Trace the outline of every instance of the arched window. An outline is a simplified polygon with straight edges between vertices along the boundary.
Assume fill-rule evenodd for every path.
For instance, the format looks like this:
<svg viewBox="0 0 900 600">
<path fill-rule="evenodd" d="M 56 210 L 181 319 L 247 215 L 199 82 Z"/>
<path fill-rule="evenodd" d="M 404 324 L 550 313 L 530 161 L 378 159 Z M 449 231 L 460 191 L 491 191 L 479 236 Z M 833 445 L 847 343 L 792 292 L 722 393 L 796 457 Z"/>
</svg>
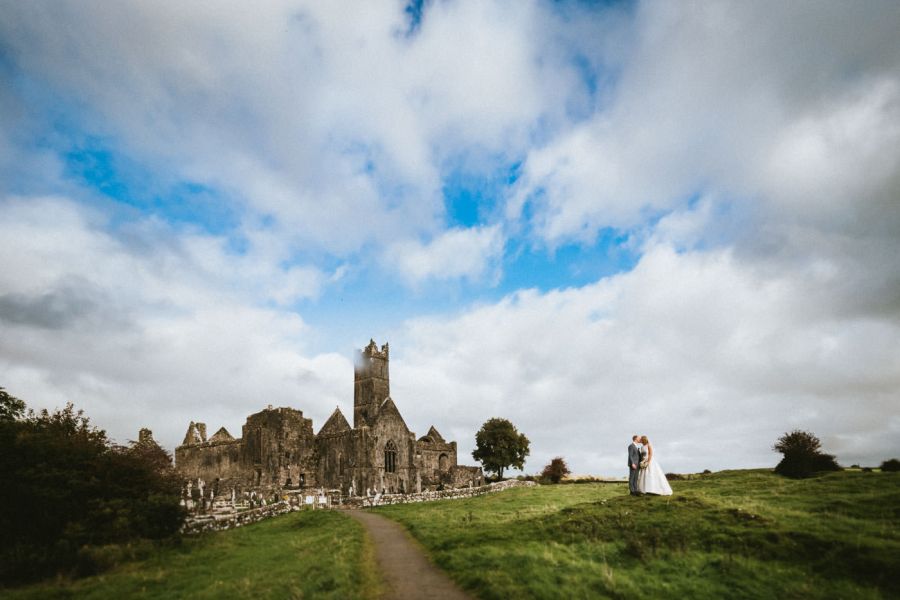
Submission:
<svg viewBox="0 0 900 600">
<path fill-rule="evenodd" d="M 342 453 L 339 453 L 338 458 L 338 470 L 340 475 L 343 475 L 345 470 L 345 461 L 344 457 Z"/>
<path fill-rule="evenodd" d="M 385 472 L 390 473 L 396 473 L 397 453 L 397 449 L 392 440 L 385 445 L 384 456 L 384 464 Z"/>
<path fill-rule="evenodd" d="M 442 472 L 446 472 L 449 467 L 449 459 L 447 454 L 442 453 L 439 457 L 439 470 Z"/>
</svg>

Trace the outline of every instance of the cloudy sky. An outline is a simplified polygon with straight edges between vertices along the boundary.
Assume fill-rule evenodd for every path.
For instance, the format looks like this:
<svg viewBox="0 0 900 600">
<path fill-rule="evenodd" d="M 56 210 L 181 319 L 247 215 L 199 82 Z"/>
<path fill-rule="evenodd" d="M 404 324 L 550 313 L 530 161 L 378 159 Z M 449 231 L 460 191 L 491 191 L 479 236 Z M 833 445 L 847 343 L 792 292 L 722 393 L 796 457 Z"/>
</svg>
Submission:
<svg viewBox="0 0 900 600">
<path fill-rule="evenodd" d="M 37 408 L 73 402 L 120 442 L 147 425 L 171 451 L 192 419 L 239 433 L 245 416 L 270 404 L 300 407 L 318 429 L 336 405 L 352 415 L 352 356 L 372 338 L 392 344 L 392 394 L 411 428 L 421 435 L 431 424 L 460 443 L 460 462 L 470 463 L 475 431 L 488 417 L 509 417 L 532 441 L 529 473 L 561 454 L 577 473 L 622 474 L 630 434 L 647 433 L 669 472 L 775 465 L 771 444 L 784 430 L 812 429 L 843 464 L 875 464 L 900 452 L 900 2 L 668 2 L 403 1 L 137 2 L 0 0 L 0 385 Z"/>
</svg>

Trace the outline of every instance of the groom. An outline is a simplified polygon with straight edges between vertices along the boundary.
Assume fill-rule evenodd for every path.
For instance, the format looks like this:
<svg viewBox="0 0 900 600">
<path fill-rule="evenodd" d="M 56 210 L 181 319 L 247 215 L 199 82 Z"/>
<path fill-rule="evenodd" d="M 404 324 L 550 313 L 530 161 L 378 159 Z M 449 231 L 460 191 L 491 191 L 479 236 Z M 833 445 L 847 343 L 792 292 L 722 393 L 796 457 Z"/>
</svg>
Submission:
<svg viewBox="0 0 900 600">
<path fill-rule="evenodd" d="M 632 442 L 628 447 L 629 482 L 629 490 L 631 495 L 639 495 L 637 488 L 637 484 L 639 469 L 641 458 L 640 448 L 637 444 L 641 436 L 635 435 L 632 438 Z"/>
</svg>

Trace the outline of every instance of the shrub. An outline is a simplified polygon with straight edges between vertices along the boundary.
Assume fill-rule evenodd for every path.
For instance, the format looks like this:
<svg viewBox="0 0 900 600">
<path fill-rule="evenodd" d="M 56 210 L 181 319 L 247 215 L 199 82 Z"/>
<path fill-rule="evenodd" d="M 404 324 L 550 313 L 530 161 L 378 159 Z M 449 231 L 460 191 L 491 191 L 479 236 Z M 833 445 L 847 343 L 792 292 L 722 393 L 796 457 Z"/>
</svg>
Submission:
<svg viewBox="0 0 900 600">
<path fill-rule="evenodd" d="M 554 457 L 551 461 L 543 470 L 541 474 L 541 478 L 557 485 L 565 476 L 570 474 L 570 471 L 565 461 L 562 457 Z"/>
<path fill-rule="evenodd" d="M 20 410 L 0 420 L 0 472 L 4 472 L 4 485 L 0 487 L 0 529 L 4 542 L 0 549 L 0 581 L 10 583 L 25 582 L 58 572 L 92 573 L 117 563 L 119 553 L 112 545 L 131 543 L 143 539 L 161 539 L 176 533 L 184 519 L 183 509 L 179 505 L 180 485 L 167 453 L 150 439 L 124 446 L 112 445 L 103 431 L 91 425 L 88 418 L 70 404 L 52 414 L 46 410 L 23 417 Z"/>
<path fill-rule="evenodd" d="M 707 469 L 704 469 L 702 472 L 703 476 L 704 475 L 712 474 L 711 470 Z"/>
<path fill-rule="evenodd" d="M 683 475 L 675 473 L 666 473 L 665 476 L 668 482 L 669 481 L 679 481 L 687 479 L 687 477 Z"/>
<path fill-rule="evenodd" d="M 773 446 L 773 450 L 783 454 L 783 458 L 775 468 L 775 472 L 788 477 L 801 478 L 809 477 L 819 472 L 841 470 L 834 456 L 821 452 L 821 442 L 813 433 L 799 430 L 794 430 L 783 435 Z"/>
<path fill-rule="evenodd" d="M 894 458 L 894 459 L 885 460 L 880 467 L 882 471 L 887 472 L 893 472 L 900 471 L 900 460 Z"/>
</svg>

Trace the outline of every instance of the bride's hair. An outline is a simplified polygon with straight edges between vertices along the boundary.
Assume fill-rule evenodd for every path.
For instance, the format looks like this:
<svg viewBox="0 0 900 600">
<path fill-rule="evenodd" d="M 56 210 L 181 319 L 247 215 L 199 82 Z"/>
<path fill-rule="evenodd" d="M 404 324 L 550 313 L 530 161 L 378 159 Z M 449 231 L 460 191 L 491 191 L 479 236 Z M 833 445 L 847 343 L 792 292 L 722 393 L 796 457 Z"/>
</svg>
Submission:
<svg viewBox="0 0 900 600">
<path fill-rule="evenodd" d="M 641 437 L 641 443 L 646 445 L 647 444 L 651 443 L 650 442 L 647 436 L 645 435 Z"/>
</svg>

